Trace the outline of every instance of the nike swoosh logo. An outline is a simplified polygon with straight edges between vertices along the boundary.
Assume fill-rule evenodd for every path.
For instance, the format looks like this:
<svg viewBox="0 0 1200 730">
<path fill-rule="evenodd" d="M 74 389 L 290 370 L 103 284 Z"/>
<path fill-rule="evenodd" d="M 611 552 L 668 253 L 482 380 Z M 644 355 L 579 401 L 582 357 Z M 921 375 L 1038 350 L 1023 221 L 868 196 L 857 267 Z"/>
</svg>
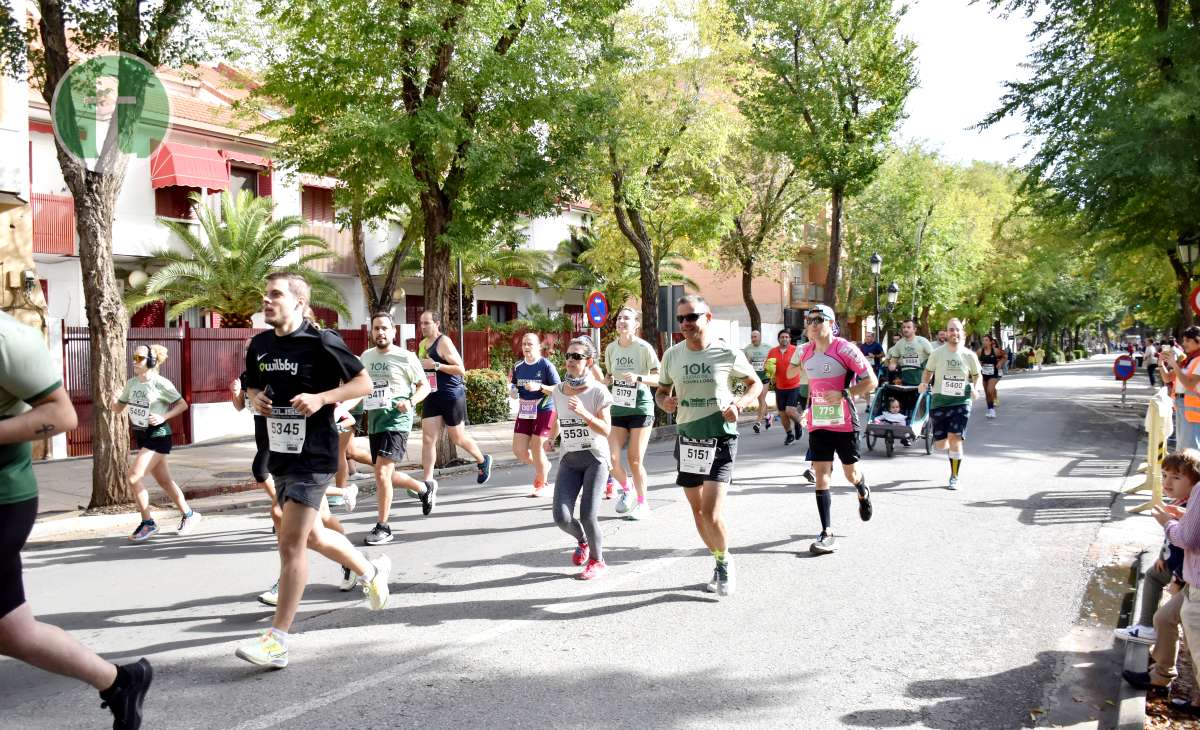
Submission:
<svg viewBox="0 0 1200 730">
<path fill-rule="evenodd" d="M 256 359 L 261 362 L 267 355 L 266 353 L 258 355 Z"/>
</svg>

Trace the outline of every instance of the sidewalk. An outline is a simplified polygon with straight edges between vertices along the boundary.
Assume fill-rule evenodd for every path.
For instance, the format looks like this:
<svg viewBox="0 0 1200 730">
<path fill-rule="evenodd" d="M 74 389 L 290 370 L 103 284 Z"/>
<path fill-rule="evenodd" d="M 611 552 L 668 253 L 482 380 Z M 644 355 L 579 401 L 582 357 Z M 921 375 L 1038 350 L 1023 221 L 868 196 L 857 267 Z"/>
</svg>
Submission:
<svg viewBox="0 0 1200 730">
<path fill-rule="evenodd" d="M 169 465 L 172 475 L 189 500 L 257 490 L 249 471 L 257 449 L 251 437 L 174 448 L 169 457 Z M 34 469 L 39 487 L 39 519 L 84 510 L 90 500 L 92 463 L 90 458 L 75 459 L 35 462 Z M 506 421 L 467 428 L 485 453 L 492 455 L 495 466 L 516 463 L 511 446 L 513 423 Z M 410 434 L 406 458 L 399 468 L 406 471 L 419 470 L 422 437 L 419 427 Z M 152 477 L 147 477 L 146 483 L 151 486 L 151 499 L 154 504 L 169 504 L 167 498 L 155 487 Z M 360 473 L 371 474 L 371 468 L 355 463 Z"/>
</svg>

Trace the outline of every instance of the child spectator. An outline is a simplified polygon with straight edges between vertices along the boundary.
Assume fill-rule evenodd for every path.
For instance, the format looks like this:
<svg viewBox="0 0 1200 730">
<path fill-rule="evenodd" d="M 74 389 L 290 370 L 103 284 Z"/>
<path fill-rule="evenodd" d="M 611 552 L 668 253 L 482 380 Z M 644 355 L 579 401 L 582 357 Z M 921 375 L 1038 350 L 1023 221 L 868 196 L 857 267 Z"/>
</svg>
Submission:
<svg viewBox="0 0 1200 730">
<path fill-rule="evenodd" d="M 873 420 L 875 424 L 892 424 L 905 425 L 907 421 L 905 415 L 901 410 L 901 404 L 896 398 L 889 398 L 887 405 L 888 411 L 881 414 Z"/>
</svg>

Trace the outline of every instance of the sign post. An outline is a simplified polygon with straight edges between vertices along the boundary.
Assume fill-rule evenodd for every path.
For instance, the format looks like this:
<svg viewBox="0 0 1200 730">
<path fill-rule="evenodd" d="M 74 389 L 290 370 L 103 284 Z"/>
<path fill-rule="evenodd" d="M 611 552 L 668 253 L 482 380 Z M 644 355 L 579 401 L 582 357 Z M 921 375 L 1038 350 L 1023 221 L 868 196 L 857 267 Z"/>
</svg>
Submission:
<svg viewBox="0 0 1200 730">
<path fill-rule="evenodd" d="M 587 318 L 592 327 L 593 348 L 596 354 L 596 361 L 601 361 L 600 346 L 600 328 L 604 326 L 609 315 L 609 303 L 604 293 L 599 291 L 593 291 L 588 295 L 585 309 Z"/>
<path fill-rule="evenodd" d="M 1120 407 L 1126 407 L 1126 398 L 1127 384 L 1128 380 L 1132 378 L 1136 372 L 1136 365 L 1133 358 L 1127 354 L 1122 354 L 1114 362 L 1113 367 L 1114 377 L 1122 382 L 1121 400 Z"/>
</svg>

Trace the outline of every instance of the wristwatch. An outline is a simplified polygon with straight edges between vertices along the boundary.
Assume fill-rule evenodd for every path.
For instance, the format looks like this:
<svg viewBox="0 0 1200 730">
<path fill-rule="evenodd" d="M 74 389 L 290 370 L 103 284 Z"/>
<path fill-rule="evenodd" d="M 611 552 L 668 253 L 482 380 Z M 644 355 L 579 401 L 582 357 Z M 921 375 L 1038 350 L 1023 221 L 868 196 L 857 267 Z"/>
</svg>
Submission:
<svg viewBox="0 0 1200 730">
<path fill-rule="evenodd" d="M 643 382 L 643 378 L 640 374 L 636 376 L 636 383 L 640 384 L 641 383 Z"/>
<path fill-rule="evenodd" d="M 440 371 L 441 363 L 439 362 L 435 362 L 434 365 L 434 371 Z"/>
</svg>

